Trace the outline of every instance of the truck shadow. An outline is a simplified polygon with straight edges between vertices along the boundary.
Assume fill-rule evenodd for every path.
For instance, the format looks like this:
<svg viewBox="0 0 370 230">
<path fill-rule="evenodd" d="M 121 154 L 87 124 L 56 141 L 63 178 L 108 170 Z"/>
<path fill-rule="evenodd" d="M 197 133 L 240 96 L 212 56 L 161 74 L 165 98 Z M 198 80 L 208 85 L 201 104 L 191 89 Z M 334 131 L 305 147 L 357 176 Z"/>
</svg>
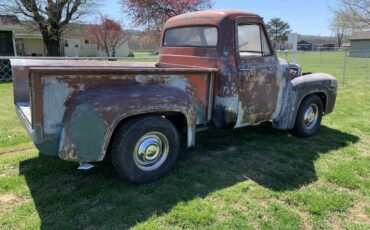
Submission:
<svg viewBox="0 0 370 230">
<path fill-rule="evenodd" d="M 359 137 L 323 126 L 317 136 L 307 139 L 299 139 L 284 132 L 272 129 L 270 124 L 263 124 L 256 127 L 252 127 L 236 130 L 210 130 L 197 134 L 197 147 L 190 149 L 182 148 L 180 159 L 170 174 L 164 178 L 151 184 L 141 185 L 132 185 L 121 181 L 116 174 L 112 172 L 106 164 L 102 163 L 92 170 L 87 172 L 76 171 L 76 164 L 48 157 L 42 156 L 20 162 L 20 174 L 24 175 L 41 220 L 41 228 L 89 228 L 100 227 L 126 229 L 146 220 L 154 215 L 158 216 L 166 214 L 179 202 L 207 196 L 209 193 L 232 186 L 240 182 L 249 180 L 272 191 L 281 191 L 294 190 L 317 180 L 314 163 L 320 155 L 339 149 L 358 141 Z"/>
</svg>

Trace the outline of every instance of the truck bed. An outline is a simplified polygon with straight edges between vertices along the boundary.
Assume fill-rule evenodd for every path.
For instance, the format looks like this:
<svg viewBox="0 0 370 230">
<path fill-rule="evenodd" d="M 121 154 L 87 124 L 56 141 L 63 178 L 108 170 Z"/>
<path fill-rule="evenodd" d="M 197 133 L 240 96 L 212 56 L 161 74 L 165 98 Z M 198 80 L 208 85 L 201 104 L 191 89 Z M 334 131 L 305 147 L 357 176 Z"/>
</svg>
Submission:
<svg viewBox="0 0 370 230">
<path fill-rule="evenodd" d="M 56 154 L 61 151 L 57 146 L 63 147 L 63 143 L 58 142 L 65 140 L 61 136 L 65 129 L 72 128 L 76 110 L 85 109 L 85 105 L 94 110 L 90 114 L 97 112 L 103 121 L 102 125 L 106 126 L 108 135 L 122 112 L 129 115 L 142 113 L 144 108 L 149 108 L 146 113 L 155 112 L 160 110 L 165 112 L 166 108 L 182 111 L 191 121 L 193 127 L 208 123 L 211 119 L 213 105 L 214 73 L 217 69 L 207 68 L 158 68 L 155 63 L 99 61 L 43 60 L 16 59 L 11 61 L 14 86 L 14 102 L 19 117 L 41 152 L 46 152 L 50 154 Z M 67 149 L 65 154 L 75 150 Z M 192 140 L 187 144 L 192 146 Z M 65 144 L 65 148 L 72 147 Z M 73 158 L 69 155 L 64 158 Z M 192 107 L 191 110 L 184 109 Z"/>
</svg>

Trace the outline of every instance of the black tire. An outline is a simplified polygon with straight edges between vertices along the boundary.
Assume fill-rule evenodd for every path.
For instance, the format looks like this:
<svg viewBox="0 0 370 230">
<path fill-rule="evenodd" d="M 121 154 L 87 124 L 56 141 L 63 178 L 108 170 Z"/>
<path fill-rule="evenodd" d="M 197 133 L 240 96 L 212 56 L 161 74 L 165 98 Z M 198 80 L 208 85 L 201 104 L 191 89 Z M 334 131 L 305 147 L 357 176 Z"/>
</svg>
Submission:
<svg viewBox="0 0 370 230">
<path fill-rule="evenodd" d="M 178 156 L 180 144 L 178 132 L 173 124 L 168 120 L 159 116 L 149 116 L 143 117 L 135 118 L 122 125 L 114 139 L 111 152 L 112 163 L 117 172 L 122 179 L 135 183 L 145 183 L 154 181 L 168 173 L 176 162 Z M 153 161 L 155 163 L 149 163 Z"/>
<path fill-rule="evenodd" d="M 296 118 L 294 127 L 291 131 L 291 133 L 297 136 L 302 137 L 310 137 L 314 135 L 318 132 L 320 127 L 323 114 L 323 103 L 321 99 L 318 95 L 310 95 L 305 98 L 302 102 L 299 108 Z M 310 122 L 311 118 L 311 116 L 307 116 L 307 113 L 311 115 L 310 111 L 312 110 L 315 112 L 312 122 Z M 316 115 L 317 112 L 317 117 Z"/>
</svg>

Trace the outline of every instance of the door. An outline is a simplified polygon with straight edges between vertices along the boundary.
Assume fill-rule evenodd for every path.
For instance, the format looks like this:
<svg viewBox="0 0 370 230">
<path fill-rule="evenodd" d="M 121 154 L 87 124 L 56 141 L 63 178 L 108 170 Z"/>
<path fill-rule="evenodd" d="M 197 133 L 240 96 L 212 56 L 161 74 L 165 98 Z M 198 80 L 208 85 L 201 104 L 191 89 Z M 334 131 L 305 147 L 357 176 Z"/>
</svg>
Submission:
<svg viewBox="0 0 370 230">
<path fill-rule="evenodd" d="M 15 42 L 16 42 L 16 46 L 17 54 L 21 56 L 26 56 L 25 48 L 24 44 L 24 40 L 22 39 L 16 39 Z"/>
<path fill-rule="evenodd" d="M 263 24 L 258 22 L 251 24 L 249 19 L 249 23 L 244 23 L 241 20 L 237 25 L 237 38 L 236 40 L 237 44 L 238 68 L 239 72 L 238 76 L 239 80 L 239 102 L 237 127 L 257 124 L 262 122 L 271 120 L 275 111 L 277 110 L 277 103 L 279 96 L 281 77 L 278 73 L 279 71 L 279 64 L 268 39 Z"/>
<path fill-rule="evenodd" d="M 12 32 L 10 31 L 0 31 L 0 56 L 14 56 L 14 50 L 12 36 Z"/>
</svg>

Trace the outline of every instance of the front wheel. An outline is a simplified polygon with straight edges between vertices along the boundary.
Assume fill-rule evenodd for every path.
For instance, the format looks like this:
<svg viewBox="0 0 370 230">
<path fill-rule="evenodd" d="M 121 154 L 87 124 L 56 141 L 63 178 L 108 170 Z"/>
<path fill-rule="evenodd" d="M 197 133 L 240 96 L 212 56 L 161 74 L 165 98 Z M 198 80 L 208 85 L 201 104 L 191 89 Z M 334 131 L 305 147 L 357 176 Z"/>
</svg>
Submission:
<svg viewBox="0 0 370 230">
<path fill-rule="evenodd" d="M 323 114 L 323 103 L 320 97 L 316 95 L 310 95 L 303 100 L 299 108 L 296 118 L 295 124 L 292 133 L 297 136 L 302 137 L 310 137 L 316 134 L 319 130 Z"/>
<path fill-rule="evenodd" d="M 168 120 L 162 117 L 156 116 L 148 116 L 150 117 L 136 118 L 129 121 L 120 128 L 113 142 L 112 155 L 112 163 L 120 177 L 134 183 L 144 183 L 153 181 L 169 172 L 176 161 L 179 150 L 179 135 L 174 125 Z"/>
</svg>

